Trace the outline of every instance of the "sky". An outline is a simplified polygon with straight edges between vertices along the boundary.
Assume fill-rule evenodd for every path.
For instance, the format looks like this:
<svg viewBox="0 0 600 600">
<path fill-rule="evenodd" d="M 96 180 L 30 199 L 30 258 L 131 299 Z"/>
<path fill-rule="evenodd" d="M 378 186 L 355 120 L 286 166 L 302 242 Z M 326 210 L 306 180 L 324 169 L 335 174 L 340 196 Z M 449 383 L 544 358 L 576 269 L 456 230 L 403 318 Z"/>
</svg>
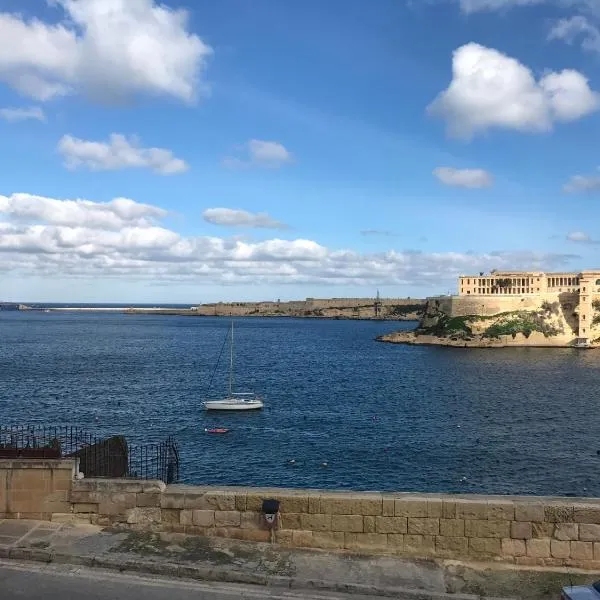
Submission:
<svg viewBox="0 0 600 600">
<path fill-rule="evenodd" d="M 422 297 L 456 291 L 456 276 L 494 269 L 578 270 L 600 268 L 600 0 L 218 0 L 0 0 L 0 301 L 59 302 L 188 303 L 328 297 Z"/>
</svg>

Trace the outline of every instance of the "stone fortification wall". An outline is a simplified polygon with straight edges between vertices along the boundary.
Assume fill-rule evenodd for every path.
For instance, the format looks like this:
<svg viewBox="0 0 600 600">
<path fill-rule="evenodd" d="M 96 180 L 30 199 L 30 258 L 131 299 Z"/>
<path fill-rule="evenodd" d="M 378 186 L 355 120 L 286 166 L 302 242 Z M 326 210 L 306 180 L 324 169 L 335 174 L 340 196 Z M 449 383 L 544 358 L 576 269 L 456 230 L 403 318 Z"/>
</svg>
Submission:
<svg viewBox="0 0 600 600">
<path fill-rule="evenodd" d="M 266 542 L 271 538 L 261 516 L 262 501 L 270 497 L 281 501 L 281 520 L 274 541 L 285 546 L 327 549 L 420 558 L 492 561 L 518 565 L 574 567 L 588 569 L 600 569 L 600 499 L 389 493 L 361 493 L 300 490 L 239 488 L 217 488 L 177 485 L 165 486 L 163 482 L 116 479 L 72 479 L 76 461 L 26 461 L 33 466 L 25 467 L 14 461 L 0 461 L 3 518 L 43 518 L 146 530 L 167 531 Z"/>
</svg>

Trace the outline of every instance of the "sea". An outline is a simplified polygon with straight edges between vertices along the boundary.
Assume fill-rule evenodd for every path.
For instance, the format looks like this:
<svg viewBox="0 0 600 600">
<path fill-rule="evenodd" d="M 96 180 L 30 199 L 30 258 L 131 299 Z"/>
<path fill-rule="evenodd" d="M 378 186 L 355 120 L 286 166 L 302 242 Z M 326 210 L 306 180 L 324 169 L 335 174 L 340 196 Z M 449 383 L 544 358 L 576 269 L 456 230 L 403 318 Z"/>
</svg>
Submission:
<svg viewBox="0 0 600 600">
<path fill-rule="evenodd" d="M 522 348 L 474 349 L 395 345 L 375 341 L 377 335 L 414 327 L 415 323 L 255 317 L 235 318 L 234 379 L 236 390 L 261 392 L 267 404 L 262 412 L 234 414 L 205 413 L 201 401 L 221 397 L 228 388 L 228 347 L 225 342 L 231 322 L 227 318 L 96 313 L 1 311 L 0 316 L 0 425 L 39 424 L 77 426 L 98 435 L 125 434 L 132 443 L 151 443 L 173 435 L 180 444 L 183 483 L 361 490 L 600 496 L 600 413 L 599 409 L 600 354 L 593 350 Z M 211 435 L 204 430 L 213 426 L 230 428 L 227 435 Z"/>
</svg>

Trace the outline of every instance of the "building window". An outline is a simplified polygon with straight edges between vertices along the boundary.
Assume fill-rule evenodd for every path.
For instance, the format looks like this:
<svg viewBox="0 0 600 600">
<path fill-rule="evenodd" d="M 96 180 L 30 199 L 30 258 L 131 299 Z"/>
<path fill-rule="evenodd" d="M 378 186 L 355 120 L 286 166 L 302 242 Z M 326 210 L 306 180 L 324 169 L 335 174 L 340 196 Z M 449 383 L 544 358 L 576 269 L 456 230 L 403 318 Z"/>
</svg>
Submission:
<svg viewBox="0 0 600 600">
<path fill-rule="evenodd" d="M 467 294 L 470 294 L 470 290 L 469 291 L 468 289 Z"/>
<path fill-rule="evenodd" d="M 582 316 L 582 320 L 586 321 L 585 320 L 586 317 L 584 313 Z"/>
</svg>

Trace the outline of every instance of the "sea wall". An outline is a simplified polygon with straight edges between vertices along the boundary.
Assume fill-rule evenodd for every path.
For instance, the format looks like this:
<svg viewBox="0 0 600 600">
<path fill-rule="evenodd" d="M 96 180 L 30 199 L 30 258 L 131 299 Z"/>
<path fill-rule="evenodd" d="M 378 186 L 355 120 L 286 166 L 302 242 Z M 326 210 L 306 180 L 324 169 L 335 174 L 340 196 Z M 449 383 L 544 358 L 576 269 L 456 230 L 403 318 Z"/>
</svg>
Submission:
<svg viewBox="0 0 600 600">
<path fill-rule="evenodd" d="M 73 476 L 77 469 L 75 461 L 25 461 L 0 461 L 0 518 L 39 518 L 65 522 L 78 522 L 153 531 L 167 531 L 254 541 L 270 541 L 270 534 L 261 515 L 263 499 L 274 498 L 280 501 L 280 520 L 274 541 L 284 546 L 431 559 L 453 559 L 465 561 L 493 561 L 511 565 L 600 569 L 600 499 L 395 493 L 364 493 L 231 487 L 167 486 L 162 482 L 119 479 L 78 479 Z"/>
</svg>

